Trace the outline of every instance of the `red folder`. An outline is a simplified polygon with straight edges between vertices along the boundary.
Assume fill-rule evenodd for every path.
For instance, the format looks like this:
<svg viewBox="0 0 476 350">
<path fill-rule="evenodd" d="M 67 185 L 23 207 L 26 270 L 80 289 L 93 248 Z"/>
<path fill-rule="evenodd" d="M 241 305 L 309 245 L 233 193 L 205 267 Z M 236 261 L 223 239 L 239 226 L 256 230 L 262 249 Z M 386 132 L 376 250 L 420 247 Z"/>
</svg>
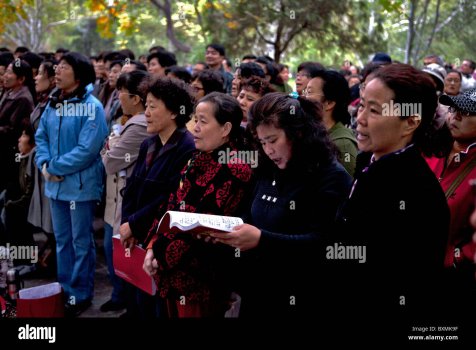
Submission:
<svg viewBox="0 0 476 350">
<path fill-rule="evenodd" d="M 146 254 L 146 250 L 136 245 L 133 250 L 126 250 L 122 245 L 118 234 L 113 237 L 113 262 L 115 273 L 116 275 L 151 295 L 155 295 L 157 288 L 154 279 L 143 270 L 143 264 Z"/>
</svg>

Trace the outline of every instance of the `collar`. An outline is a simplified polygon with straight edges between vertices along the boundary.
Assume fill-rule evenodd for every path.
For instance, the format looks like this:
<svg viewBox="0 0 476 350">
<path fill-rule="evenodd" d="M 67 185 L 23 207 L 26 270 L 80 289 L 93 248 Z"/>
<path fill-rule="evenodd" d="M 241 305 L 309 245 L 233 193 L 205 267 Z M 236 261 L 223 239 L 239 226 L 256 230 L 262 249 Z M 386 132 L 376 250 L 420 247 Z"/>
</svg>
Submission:
<svg viewBox="0 0 476 350">
<path fill-rule="evenodd" d="M 398 150 L 385 155 L 381 157 L 378 161 L 384 159 L 393 155 L 397 155 L 405 152 L 414 146 L 413 142 L 405 147 Z M 373 154 L 370 160 L 370 165 L 375 162 L 377 162 L 374 155 Z"/>
<path fill-rule="evenodd" d="M 15 92 L 9 91 L 6 96 L 7 99 L 16 99 L 28 89 L 26 86 L 23 86 Z"/>
</svg>

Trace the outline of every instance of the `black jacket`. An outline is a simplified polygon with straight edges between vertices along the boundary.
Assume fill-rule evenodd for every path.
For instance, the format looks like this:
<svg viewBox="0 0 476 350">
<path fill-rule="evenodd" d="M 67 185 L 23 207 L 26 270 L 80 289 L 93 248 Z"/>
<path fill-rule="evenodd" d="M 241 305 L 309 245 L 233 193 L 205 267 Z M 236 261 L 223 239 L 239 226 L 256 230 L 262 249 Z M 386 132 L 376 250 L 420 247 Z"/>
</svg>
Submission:
<svg viewBox="0 0 476 350">
<path fill-rule="evenodd" d="M 180 172 L 192 155 L 195 148 L 192 135 L 184 128 L 176 130 L 163 148 L 158 135 L 146 139 L 141 145 L 135 169 L 128 180 L 123 193 L 122 212 L 122 218 L 121 223 L 129 222 L 133 236 L 140 241 L 144 240 L 153 222 L 155 216 L 160 205 L 167 202 L 169 195 L 177 189 L 180 179 Z M 149 147 L 154 143 L 157 145 L 156 153 L 149 169 L 146 168 L 146 158 Z"/>
<path fill-rule="evenodd" d="M 325 243 L 334 232 L 334 221 L 337 210 L 349 193 L 352 178 L 335 159 L 331 164 L 321 166 L 309 174 L 301 170 L 291 169 L 276 172 L 273 178 L 263 178 L 258 181 L 254 196 L 249 223 L 261 229 L 261 237 L 258 247 L 244 253 L 243 260 L 242 293 L 242 317 L 259 316 L 266 317 L 275 316 L 282 317 L 312 313 L 311 308 L 315 300 L 316 281 L 320 273 Z"/>
<path fill-rule="evenodd" d="M 333 304 L 342 308 L 341 312 L 351 317 L 364 313 L 375 313 L 383 317 L 382 322 L 407 319 L 414 323 L 419 319 L 437 314 L 446 306 L 444 288 L 445 288 L 443 264 L 449 224 L 449 211 L 444 194 L 436 178 L 419 152 L 413 145 L 404 151 L 390 154 L 372 163 L 358 176 L 349 199 L 338 216 L 342 235 L 337 243 L 344 245 L 366 247 L 366 262 L 362 263 L 352 260 L 342 260 L 328 261 L 331 278 Z"/>
</svg>

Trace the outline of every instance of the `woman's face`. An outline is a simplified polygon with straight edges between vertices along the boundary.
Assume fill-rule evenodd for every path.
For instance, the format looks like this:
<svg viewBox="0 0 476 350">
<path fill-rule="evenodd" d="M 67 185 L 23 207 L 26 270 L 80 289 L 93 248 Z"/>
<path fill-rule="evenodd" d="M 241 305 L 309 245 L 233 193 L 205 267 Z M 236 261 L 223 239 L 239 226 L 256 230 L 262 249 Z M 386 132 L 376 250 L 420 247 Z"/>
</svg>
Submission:
<svg viewBox="0 0 476 350">
<path fill-rule="evenodd" d="M 133 115 L 137 110 L 137 105 L 141 103 L 140 101 L 140 97 L 138 95 L 130 94 L 130 92 L 124 87 L 120 89 L 119 94 L 119 98 L 120 104 L 124 114 L 127 115 Z"/>
<path fill-rule="evenodd" d="M 4 88 L 7 89 L 15 89 L 21 87 L 23 83 L 24 79 L 25 78 L 18 78 L 16 74 L 14 73 L 12 64 L 9 64 L 3 77 L 4 83 Z"/>
<path fill-rule="evenodd" d="M 454 96 L 459 94 L 460 93 L 461 85 L 461 79 L 459 74 L 454 72 L 449 72 L 451 73 L 448 73 L 446 79 L 445 77 L 444 91 L 447 95 L 451 95 Z"/>
<path fill-rule="evenodd" d="M 152 58 L 154 59 L 151 59 L 148 65 L 148 72 L 156 76 L 165 76 L 165 68 L 160 65 L 157 58 Z"/>
<path fill-rule="evenodd" d="M 122 67 L 119 65 L 117 64 L 110 68 L 108 77 L 108 81 L 111 88 L 115 88 L 119 75 L 120 77 Z"/>
<path fill-rule="evenodd" d="M 239 94 L 239 90 L 241 79 L 241 70 L 238 68 L 235 72 L 233 77 L 232 84 L 231 95 L 236 98 L 237 98 L 238 94 Z"/>
<path fill-rule="evenodd" d="M 194 137 L 195 146 L 199 151 L 210 152 L 216 149 L 228 141 L 228 137 L 232 127 L 230 122 L 226 122 L 223 126 L 216 120 L 214 106 L 211 102 L 202 102 L 197 105 L 195 113 L 195 125 L 192 133 Z"/>
<path fill-rule="evenodd" d="M 146 101 L 147 107 L 146 105 L 145 115 L 147 123 L 147 132 L 153 134 L 162 134 L 167 135 L 172 133 L 170 131 L 176 128 L 175 116 L 165 105 L 162 100 L 158 99 L 152 94 L 148 93 Z"/>
<path fill-rule="evenodd" d="M 72 66 L 68 64 L 64 59 L 56 68 L 55 74 L 55 78 L 56 86 L 60 89 L 68 93 L 74 91 L 79 85 L 79 80 L 75 80 L 74 72 Z"/>
<path fill-rule="evenodd" d="M 48 77 L 47 72 L 45 69 L 43 64 L 41 64 L 37 75 L 35 78 L 35 88 L 36 92 L 40 93 L 48 91 L 49 89 L 53 87 L 54 83 L 54 77 Z"/>
<path fill-rule="evenodd" d="M 276 166 L 280 169 L 286 169 L 287 166 L 292 156 L 292 143 L 287 137 L 284 130 L 280 128 L 276 128 L 274 125 L 270 125 L 260 124 L 256 129 L 258 139 L 262 147 L 264 152 Z"/>
<path fill-rule="evenodd" d="M 446 120 L 447 124 L 454 139 L 459 142 L 463 144 L 467 144 L 472 143 L 476 141 L 476 115 L 462 116 L 458 113 L 452 113 L 448 112 Z"/>
<path fill-rule="evenodd" d="M 239 104 L 243 112 L 243 121 L 246 121 L 247 119 L 248 112 L 251 107 L 256 101 L 262 97 L 262 96 L 255 92 L 250 90 L 244 89 L 242 89 L 237 98 Z"/>
<path fill-rule="evenodd" d="M 205 96 L 205 93 L 204 88 L 202 83 L 199 79 L 195 79 L 191 84 L 191 87 L 195 94 L 196 101 L 197 100 L 198 100 Z"/>
<path fill-rule="evenodd" d="M 361 92 L 361 103 L 358 110 L 357 123 L 357 138 L 359 150 L 373 153 L 377 160 L 382 156 L 398 150 L 406 146 L 409 135 L 405 128 L 407 121 L 394 114 L 388 107 L 394 105 L 389 102 L 394 99 L 394 93 L 379 79 L 372 79 L 367 83 L 365 87 Z M 383 112 L 388 110 L 390 113 Z"/>
<path fill-rule="evenodd" d="M 30 136 L 28 136 L 23 130 L 22 134 L 18 140 L 18 147 L 20 154 L 25 155 L 23 154 L 27 154 L 31 151 L 32 147 L 29 142 L 30 140 Z"/>
<path fill-rule="evenodd" d="M 303 93 L 306 88 L 308 83 L 311 79 L 311 77 L 309 73 L 305 70 L 301 70 L 297 73 L 296 78 L 296 90 L 299 95 L 303 95 Z"/>
</svg>

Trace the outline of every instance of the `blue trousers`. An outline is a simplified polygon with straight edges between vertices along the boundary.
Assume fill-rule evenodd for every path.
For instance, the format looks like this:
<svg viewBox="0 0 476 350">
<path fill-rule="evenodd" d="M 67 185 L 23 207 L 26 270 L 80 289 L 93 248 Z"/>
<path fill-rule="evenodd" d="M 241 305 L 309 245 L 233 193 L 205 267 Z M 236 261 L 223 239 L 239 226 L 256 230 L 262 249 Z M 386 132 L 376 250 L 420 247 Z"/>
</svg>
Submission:
<svg viewBox="0 0 476 350">
<path fill-rule="evenodd" d="M 50 204 L 57 249 L 57 273 L 58 281 L 64 289 L 67 302 L 74 304 L 93 298 L 96 255 L 93 226 L 94 212 L 96 201 L 72 202 L 50 199 Z"/>
<path fill-rule="evenodd" d="M 109 278 L 113 287 L 111 298 L 112 301 L 118 303 L 125 302 L 124 280 L 123 280 L 117 276 L 114 271 L 113 260 L 113 243 L 112 245 L 113 228 L 110 224 L 104 223 L 104 246 L 105 256 L 108 268 Z"/>
</svg>

